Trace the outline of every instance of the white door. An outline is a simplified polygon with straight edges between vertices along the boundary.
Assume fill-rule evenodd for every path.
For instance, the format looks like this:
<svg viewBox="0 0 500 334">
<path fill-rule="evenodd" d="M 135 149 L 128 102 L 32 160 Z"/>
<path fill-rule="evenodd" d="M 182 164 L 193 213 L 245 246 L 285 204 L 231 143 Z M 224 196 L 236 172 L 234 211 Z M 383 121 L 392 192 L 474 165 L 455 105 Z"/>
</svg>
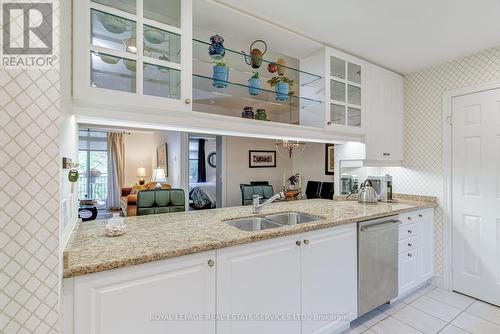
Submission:
<svg viewBox="0 0 500 334">
<path fill-rule="evenodd" d="M 133 334 L 142 333 L 211 334 L 215 334 L 215 320 L 199 321 L 193 317 L 215 314 L 215 267 L 208 262 L 215 259 L 214 251 L 160 261 L 78 277 L 75 280 L 75 334 Z"/>
<path fill-rule="evenodd" d="M 218 316 L 217 329 L 217 334 L 275 334 L 279 333 L 294 334 L 300 333 L 300 319 L 294 320 L 285 317 L 298 315 L 301 309 L 300 274 L 300 253 L 301 247 L 296 244 L 299 237 L 292 237 L 282 238 L 218 250 L 217 293 L 217 312 Z"/>
<path fill-rule="evenodd" d="M 302 323 L 302 334 L 316 334 L 331 333 L 335 330 L 340 328 L 350 321 L 356 318 L 357 308 L 357 253 L 357 234 L 356 223 L 304 234 L 302 242 L 302 313 L 306 318 Z M 314 317 L 318 315 L 330 315 L 322 319 Z M 343 314 L 347 318 L 342 318 Z M 338 317 L 331 316 L 338 315 Z"/>
<path fill-rule="evenodd" d="M 454 98 L 452 102 L 452 167 L 453 253 L 453 289 L 500 306 L 500 88 Z"/>
</svg>

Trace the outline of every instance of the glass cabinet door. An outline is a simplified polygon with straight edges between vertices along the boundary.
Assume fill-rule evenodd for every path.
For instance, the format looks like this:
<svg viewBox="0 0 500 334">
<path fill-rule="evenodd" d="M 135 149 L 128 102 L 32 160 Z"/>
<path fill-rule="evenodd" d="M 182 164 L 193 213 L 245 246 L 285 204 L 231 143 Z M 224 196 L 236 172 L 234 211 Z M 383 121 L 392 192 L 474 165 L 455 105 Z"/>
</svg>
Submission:
<svg viewBox="0 0 500 334">
<path fill-rule="evenodd" d="M 356 127 L 360 128 L 362 125 L 361 121 L 362 109 L 362 66 L 334 56 L 330 56 L 330 118 L 329 125 L 339 125 L 343 126 Z"/>
<path fill-rule="evenodd" d="M 188 102 L 191 95 L 191 89 L 186 89 L 191 81 L 191 61 L 186 61 L 190 55 L 184 54 L 183 45 L 191 45 L 191 27 L 183 34 L 184 24 L 190 25 L 191 13 L 186 13 L 188 19 L 183 19 L 184 8 L 191 8 L 189 0 L 79 0 L 75 2 L 74 16 L 75 26 L 75 46 L 74 63 L 79 64 L 75 70 L 75 88 L 77 95 L 80 91 L 85 91 L 86 95 L 94 99 L 105 96 L 124 102 L 129 100 L 141 105 L 143 101 L 160 98 L 175 100 L 180 106 L 184 106 L 183 98 Z M 87 30 L 88 41 L 80 40 Z M 151 100 L 151 106 L 158 106 L 159 101 Z M 141 96 L 145 100 L 137 100 L 137 96 Z M 119 94 L 131 93 L 130 97 Z M 190 52 L 190 48 L 186 48 L 186 52 Z M 79 56 L 82 52 L 86 57 Z"/>
</svg>

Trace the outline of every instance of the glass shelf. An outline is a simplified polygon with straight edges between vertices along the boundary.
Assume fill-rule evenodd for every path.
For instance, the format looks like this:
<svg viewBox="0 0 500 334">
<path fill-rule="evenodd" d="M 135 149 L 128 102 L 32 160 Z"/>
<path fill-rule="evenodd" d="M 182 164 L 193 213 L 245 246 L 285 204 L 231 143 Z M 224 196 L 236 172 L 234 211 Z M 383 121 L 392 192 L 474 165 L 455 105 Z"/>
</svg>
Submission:
<svg viewBox="0 0 500 334">
<path fill-rule="evenodd" d="M 268 104 L 285 106 L 287 108 L 291 107 L 298 108 L 302 108 L 317 105 L 322 103 L 322 101 L 299 96 L 289 95 L 288 101 L 280 101 L 276 100 L 276 91 L 264 88 L 260 88 L 258 95 L 250 95 L 249 90 L 250 86 L 229 81 L 222 81 L 227 84 L 227 88 L 221 88 L 213 87 L 213 78 L 206 76 L 197 74 L 193 74 L 193 91 L 199 91 L 204 92 L 204 98 L 210 98 L 206 96 L 212 96 L 215 98 L 227 97 L 245 100 L 249 106 L 253 100 L 257 103 L 268 103 Z M 196 97 L 194 93 L 193 97 L 196 102 Z"/>
<path fill-rule="evenodd" d="M 257 69 L 253 68 L 244 61 L 246 60 L 250 60 L 251 56 L 243 51 L 238 51 L 225 47 L 226 52 L 223 59 L 228 65 L 231 68 L 241 72 L 245 72 L 251 76 L 252 72 L 258 71 L 263 78 L 270 78 L 278 74 L 276 73 L 270 73 L 267 68 L 269 63 L 276 63 L 276 60 L 269 60 L 262 57 L 262 65 Z M 293 80 L 301 86 L 307 86 L 312 85 L 317 82 L 319 83 L 322 77 L 318 75 L 300 70 L 296 68 L 284 65 L 279 65 L 288 71 L 285 75 Z M 208 56 L 208 48 L 211 44 L 208 42 L 193 38 L 193 53 L 195 60 L 205 63 L 212 64 L 213 60 Z"/>
</svg>

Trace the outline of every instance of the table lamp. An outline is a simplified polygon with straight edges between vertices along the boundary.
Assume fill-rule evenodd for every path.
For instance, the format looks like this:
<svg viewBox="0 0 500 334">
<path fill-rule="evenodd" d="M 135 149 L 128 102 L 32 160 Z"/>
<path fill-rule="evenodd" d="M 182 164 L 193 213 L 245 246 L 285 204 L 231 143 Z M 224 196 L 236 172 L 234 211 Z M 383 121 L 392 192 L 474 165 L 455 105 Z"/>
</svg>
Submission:
<svg viewBox="0 0 500 334">
<path fill-rule="evenodd" d="M 145 184 L 146 170 L 144 167 L 139 167 L 137 170 L 137 176 L 139 179 L 139 185 L 143 185 Z"/>
<path fill-rule="evenodd" d="M 151 182 L 156 182 L 156 188 L 161 188 L 161 183 L 166 183 L 167 181 L 165 175 L 164 169 L 162 168 L 157 168 L 153 170 L 153 173 L 151 178 Z"/>
</svg>

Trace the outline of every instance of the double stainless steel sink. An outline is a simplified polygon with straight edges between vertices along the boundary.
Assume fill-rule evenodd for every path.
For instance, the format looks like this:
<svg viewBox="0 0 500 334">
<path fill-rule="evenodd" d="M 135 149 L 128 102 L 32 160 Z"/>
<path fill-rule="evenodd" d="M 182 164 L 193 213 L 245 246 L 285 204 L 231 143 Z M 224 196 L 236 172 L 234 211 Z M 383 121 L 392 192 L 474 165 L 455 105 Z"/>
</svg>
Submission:
<svg viewBox="0 0 500 334">
<path fill-rule="evenodd" d="M 283 213 L 273 214 L 261 217 L 251 217 L 226 221 L 224 222 L 229 225 L 237 228 L 244 231 L 258 231 L 275 228 L 306 223 L 317 221 L 322 219 L 320 217 L 303 213 L 297 212 L 287 212 Z"/>
</svg>

